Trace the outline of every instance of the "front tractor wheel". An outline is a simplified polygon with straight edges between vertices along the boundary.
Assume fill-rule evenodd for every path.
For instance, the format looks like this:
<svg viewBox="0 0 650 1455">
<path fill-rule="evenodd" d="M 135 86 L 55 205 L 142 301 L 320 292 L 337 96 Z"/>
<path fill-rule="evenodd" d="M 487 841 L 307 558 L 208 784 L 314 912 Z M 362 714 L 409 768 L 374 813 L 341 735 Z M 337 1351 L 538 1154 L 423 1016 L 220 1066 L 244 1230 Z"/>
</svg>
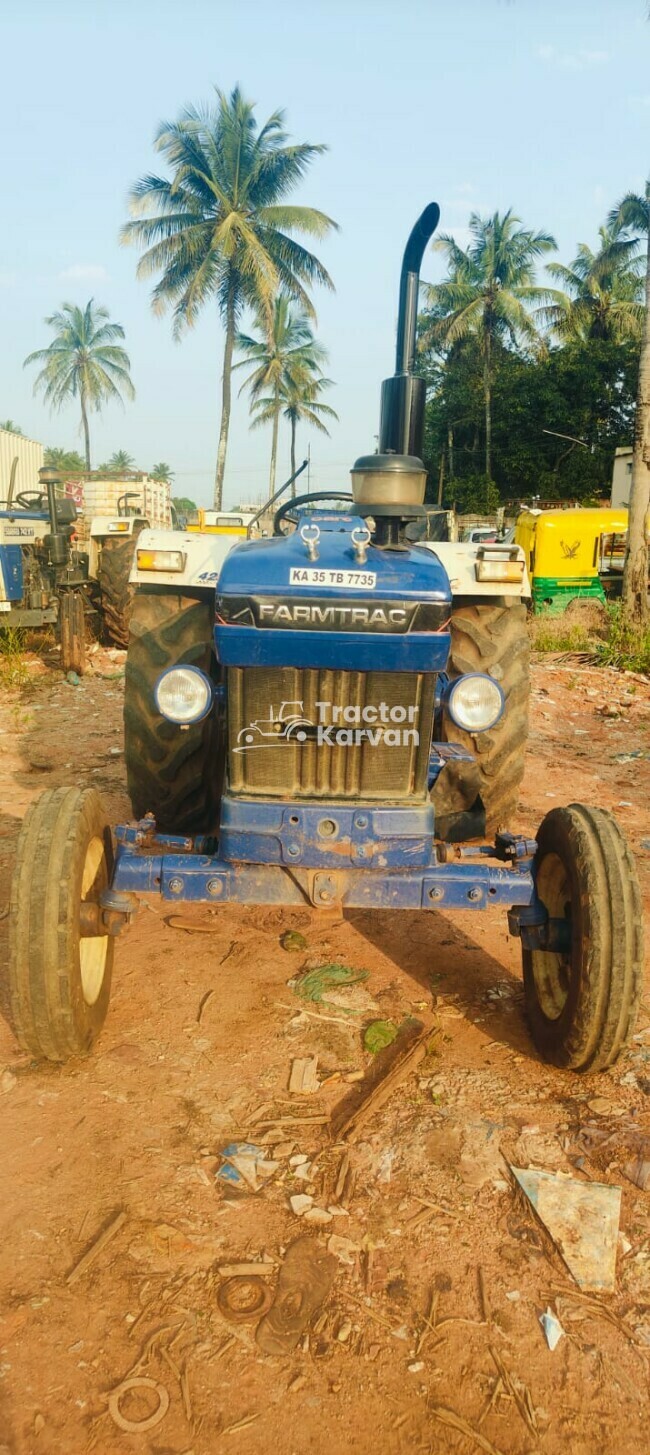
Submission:
<svg viewBox="0 0 650 1455">
<path fill-rule="evenodd" d="M 110 883 L 113 861 L 111 834 L 101 800 L 95 790 L 66 787 L 46 790 L 28 809 L 19 837 L 10 908 L 9 1005 L 12 1025 L 20 1045 L 33 1055 L 57 1062 L 88 1052 L 104 1024 L 110 996 L 114 943 L 110 936 L 84 932 L 91 915 L 84 916 L 83 905 L 94 906 Z"/>
<path fill-rule="evenodd" d="M 447 762 L 431 792 L 436 816 L 436 837 L 448 841 L 490 835 L 502 828 L 511 828 L 523 775 L 528 727 L 529 687 L 529 643 L 526 606 L 506 599 L 504 603 L 462 604 L 452 609 L 449 675 L 453 678 L 468 673 L 483 673 L 495 678 L 505 694 L 505 707 L 501 719 L 490 731 L 472 735 L 459 728 L 445 716 L 442 735 L 444 740 L 463 746 L 473 755 L 474 762 Z"/>
<path fill-rule="evenodd" d="M 129 581 L 137 538 L 142 527 L 138 527 L 132 534 L 107 537 L 103 540 L 98 571 L 102 616 L 105 633 L 110 641 L 120 648 L 127 648 L 129 640 L 129 626 L 135 592 L 135 588 Z"/>
<path fill-rule="evenodd" d="M 210 833 L 216 826 L 223 759 L 219 725 L 214 707 L 206 717 L 184 729 L 160 716 L 153 692 L 163 670 L 189 663 L 215 679 L 217 671 L 213 645 L 214 613 L 213 602 L 170 591 L 137 591 L 130 623 L 131 631 L 126 663 L 124 715 L 127 786 L 136 819 L 152 813 L 160 829 L 177 834 Z"/>
<path fill-rule="evenodd" d="M 533 1041 L 544 1059 L 567 1069 L 597 1071 L 613 1065 L 632 1033 L 643 987 L 643 941 L 641 896 L 633 857 L 616 819 L 607 811 L 575 804 L 550 810 L 540 826 L 535 864 L 536 890 L 552 921 L 565 922 L 563 950 L 523 950 L 525 1005 Z"/>
</svg>

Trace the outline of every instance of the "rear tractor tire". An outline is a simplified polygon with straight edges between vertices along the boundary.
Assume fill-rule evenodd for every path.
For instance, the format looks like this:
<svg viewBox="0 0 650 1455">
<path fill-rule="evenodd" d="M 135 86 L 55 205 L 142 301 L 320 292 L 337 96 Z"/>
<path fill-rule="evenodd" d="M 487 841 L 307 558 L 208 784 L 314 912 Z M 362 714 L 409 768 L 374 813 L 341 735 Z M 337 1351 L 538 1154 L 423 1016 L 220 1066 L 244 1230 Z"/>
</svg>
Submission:
<svg viewBox="0 0 650 1455">
<path fill-rule="evenodd" d="M 129 581 L 137 537 L 140 532 L 135 530 L 130 536 L 108 537 L 103 540 L 98 573 L 102 616 L 105 632 L 111 642 L 121 648 L 127 648 L 129 640 L 129 625 L 136 588 Z"/>
<path fill-rule="evenodd" d="M 566 951 L 522 950 L 526 1012 L 534 1044 L 544 1059 L 560 1067 L 580 1071 L 597 1071 L 613 1065 L 632 1034 L 643 987 L 643 940 L 642 901 L 633 857 L 617 821 L 610 812 L 577 804 L 552 809 L 540 825 L 534 871 L 538 895 L 553 920 L 566 920 Z"/>
<path fill-rule="evenodd" d="M 86 660 L 84 593 L 80 590 L 66 589 L 61 594 L 59 608 L 59 623 L 61 650 L 61 667 L 64 673 L 73 672 L 80 676 L 85 672 Z"/>
<path fill-rule="evenodd" d="M 22 1049 L 57 1063 L 88 1052 L 100 1031 L 108 1010 L 115 941 L 108 935 L 81 935 L 80 910 L 84 902 L 97 903 L 102 890 L 110 884 L 113 861 L 111 832 L 97 791 L 66 787 L 46 790 L 28 809 L 19 837 L 10 904 L 9 1002 L 11 1024 Z"/>
<path fill-rule="evenodd" d="M 155 706 L 154 688 L 163 670 L 182 664 L 192 664 L 214 679 L 217 673 L 213 639 L 214 609 L 212 602 L 168 590 L 163 592 L 137 591 L 133 607 L 125 677 L 125 755 L 128 790 L 136 819 L 152 813 L 160 829 L 176 834 L 209 833 L 216 827 L 223 764 L 219 724 L 215 707 L 203 720 L 184 729 L 162 717 Z"/>
<path fill-rule="evenodd" d="M 465 673 L 484 673 L 496 679 L 505 694 L 505 707 L 501 718 L 492 730 L 474 735 L 459 729 L 445 714 L 442 739 L 463 746 L 474 755 L 474 763 L 449 761 L 441 772 L 431 793 L 436 815 L 436 837 L 447 841 L 491 835 L 499 829 L 511 827 L 523 775 L 528 728 L 530 655 L 526 606 L 518 602 L 506 603 L 495 604 L 463 604 L 452 610 L 449 676 L 453 679 Z"/>
</svg>

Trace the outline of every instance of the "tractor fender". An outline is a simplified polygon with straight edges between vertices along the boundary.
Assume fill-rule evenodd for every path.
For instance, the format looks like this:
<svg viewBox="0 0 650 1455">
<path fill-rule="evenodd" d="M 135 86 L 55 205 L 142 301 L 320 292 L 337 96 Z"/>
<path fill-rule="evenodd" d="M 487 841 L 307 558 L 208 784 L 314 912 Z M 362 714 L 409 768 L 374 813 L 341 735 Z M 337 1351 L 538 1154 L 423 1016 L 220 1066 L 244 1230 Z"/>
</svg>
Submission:
<svg viewBox="0 0 650 1455">
<path fill-rule="evenodd" d="M 180 590 L 185 587 L 215 590 L 225 556 L 237 545 L 237 538 L 218 535 L 155 529 L 143 529 L 138 538 L 136 551 L 179 551 L 183 559 L 182 571 L 139 570 L 135 553 L 129 582 L 138 586 L 163 585 L 174 587 Z"/>
<path fill-rule="evenodd" d="M 419 542 L 421 547 L 432 551 L 438 558 L 448 574 L 453 598 L 461 597 L 487 601 L 506 597 L 527 603 L 531 597 L 531 588 L 522 547 L 511 545 L 507 549 L 512 552 L 516 551 L 516 559 L 524 561 L 523 578 L 515 582 L 477 580 L 476 568 L 479 557 L 480 543 L 440 542 Z"/>
</svg>

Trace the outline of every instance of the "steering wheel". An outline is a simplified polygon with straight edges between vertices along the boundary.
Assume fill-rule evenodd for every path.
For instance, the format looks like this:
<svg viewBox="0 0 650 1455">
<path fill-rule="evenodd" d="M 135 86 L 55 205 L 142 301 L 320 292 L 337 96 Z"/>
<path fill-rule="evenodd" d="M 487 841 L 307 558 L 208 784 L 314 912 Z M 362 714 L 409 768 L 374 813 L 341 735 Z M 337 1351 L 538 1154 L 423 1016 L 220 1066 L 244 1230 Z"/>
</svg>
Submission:
<svg viewBox="0 0 650 1455">
<path fill-rule="evenodd" d="M 44 509 L 47 504 L 47 497 L 44 492 L 34 491 L 26 491 L 17 493 L 15 500 L 16 504 L 25 510 L 36 509 Z"/>
<path fill-rule="evenodd" d="M 297 511 L 300 506 L 320 500 L 339 500 L 352 501 L 354 496 L 349 492 L 345 492 L 326 490 L 319 490 L 310 494 L 304 493 L 284 502 L 275 513 L 273 521 L 273 534 L 276 536 L 284 533 L 280 528 L 286 520 L 296 528 L 298 522 Z"/>
</svg>

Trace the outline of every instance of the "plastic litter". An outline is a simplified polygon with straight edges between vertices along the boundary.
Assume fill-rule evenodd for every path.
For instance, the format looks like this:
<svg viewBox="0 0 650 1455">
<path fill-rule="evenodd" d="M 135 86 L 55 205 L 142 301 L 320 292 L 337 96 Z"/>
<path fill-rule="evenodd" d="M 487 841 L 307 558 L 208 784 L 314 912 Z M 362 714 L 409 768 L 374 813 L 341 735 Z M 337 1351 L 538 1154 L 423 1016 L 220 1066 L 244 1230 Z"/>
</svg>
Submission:
<svg viewBox="0 0 650 1455">
<path fill-rule="evenodd" d="M 554 1351 L 565 1332 L 561 1324 L 550 1308 L 547 1308 L 546 1311 L 539 1316 L 539 1321 L 542 1327 L 550 1352 Z"/>
<path fill-rule="evenodd" d="M 279 1167 L 279 1162 L 266 1159 L 265 1149 L 251 1143 L 230 1143 L 220 1152 L 224 1162 L 215 1175 L 216 1181 L 224 1183 L 241 1191 L 246 1190 L 257 1192 Z"/>
<path fill-rule="evenodd" d="M 336 962 L 329 962 L 316 967 L 296 981 L 293 987 L 294 993 L 301 998 L 317 1004 L 329 1005 L 325 997 L 326 991 L 338 987 L 354 985 L 366 980 L 369 972 L 363 970 L 357 971 L 350 967 Z M 346 1014 L 354 1014 L 355 1010 L 349 1010 L 345 1007 L 336 1007 Z"/>
<path fill-rule="evenodd" d="M 585 1183 L 560 1174 L 512 1167 L 512 1172 L 551 1236 L 569 1270 L 582 1290 L 602 1292 L 615 1290 L 616 1254 L 621 1202 L 621 1188 L 597 1183 Z"/>
<path fill-rule="evenodd" d="M 282 935 L 280 941 L 281 946 L 285 951 L 292 952 L 300 952 L 305 951 L 308 947 L 308 943 L 306 939 L 300 932 L 292 930 L 287 930 Z"/>
<path fill-rule="evenodd" d="M 395 1041 L 398 1033 L 398 1026 L 392 1020 L 379 1020 L 373 1022 L 366 1028 L 363 1038 L 364 1049 L 374 1055 Z"/>
<path fill-rule="evenodd" d="M 81 685 L 81 679 L 77 673 L 73 670 L 69 670 L 66 675 L 66 680 L 70 685 L 77 686 Z"/>
</svg>

